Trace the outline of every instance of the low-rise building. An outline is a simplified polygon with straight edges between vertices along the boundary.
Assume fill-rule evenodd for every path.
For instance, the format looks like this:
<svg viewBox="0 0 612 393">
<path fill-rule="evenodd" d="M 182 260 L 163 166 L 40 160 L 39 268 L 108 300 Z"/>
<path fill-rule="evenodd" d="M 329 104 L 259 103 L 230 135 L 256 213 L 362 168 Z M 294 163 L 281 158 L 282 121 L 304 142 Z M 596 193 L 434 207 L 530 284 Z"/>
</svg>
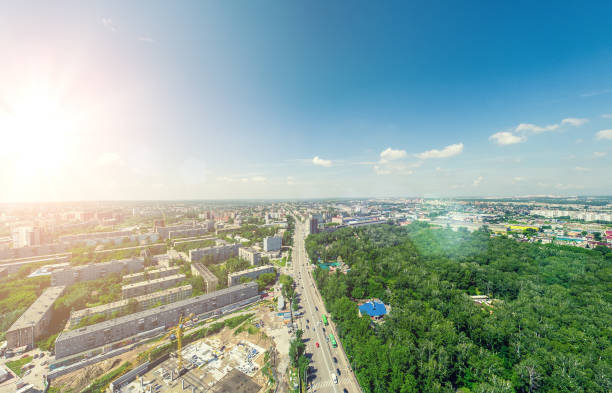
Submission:
<svg viewBox="0 0 612 393">
<path fill-rule="evenodd" d="M 247 248 L 241 247 L 239 250 L 239 257 L 249 262 L 252 266 L 256 266 L 260 264 L 261 258 L 261 253 L 258 251 L 252 248 Z"/>
<path fill-rule="evenodd" d="M 229 274 L 228 277 L 228 287 L 240 284 L 241 278 L 246 277 L 250 278 L 254 280 L 258 278 L 261 274 L 275 272 L 274 266 L 269 265 L 263 265 L 250 269 Z"/>
<path fill-rule="evenodd" d="M 36 300 L 17 320 L 9 329 L 6 334 L 7 348 L 15 348 L 25 346 L 33 347 L 37 339 L 44 334 L 52 317 L 53 309 L 53 304 L 63 293 L 65 286 L 54 286 L 46 289 Z"/>
<path fill-rule="evenodd" d="M 202 263 L 197 262 L 191 264 L 191 271 L 194 276 L 200 276 L 204 279 L 205 291 L 207 294 L 216 291 L 218 284 L 218 278 Z"/>
<path fill-rule="evenodd" d="M 124 285 L 122 287 L 122 298 L 125 299 L 133 297 L 140 296 L 175 286 L 185 280 L 186 276 L 183 274 L 177 274 L 171 276 Z"/>
</svg>

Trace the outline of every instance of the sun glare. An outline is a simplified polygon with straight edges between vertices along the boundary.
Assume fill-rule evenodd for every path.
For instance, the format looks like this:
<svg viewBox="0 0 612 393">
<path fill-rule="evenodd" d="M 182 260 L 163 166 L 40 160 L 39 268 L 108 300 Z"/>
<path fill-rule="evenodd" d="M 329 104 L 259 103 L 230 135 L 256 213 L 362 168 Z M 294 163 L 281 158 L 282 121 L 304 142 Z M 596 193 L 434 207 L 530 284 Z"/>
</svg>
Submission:
<svg viewBox="0 0 612 393">
<path fill-rule="evenodd" d="M 71 116 L 63 105 L 60 97 L 46 89 L 31 89 L 14 97 L 14 101 L 5 106 L 4 110 L 0 112 L 0 129 L 3 136 L 2 153 L 9 158 L 9 162 L 13 168 L 13 174 L 23 176 L 32 176 L 55 170 L 66 164 L 66 156 L 70 145 L 74 142 L 75 134 L 75 117 Z"/>
</svg>

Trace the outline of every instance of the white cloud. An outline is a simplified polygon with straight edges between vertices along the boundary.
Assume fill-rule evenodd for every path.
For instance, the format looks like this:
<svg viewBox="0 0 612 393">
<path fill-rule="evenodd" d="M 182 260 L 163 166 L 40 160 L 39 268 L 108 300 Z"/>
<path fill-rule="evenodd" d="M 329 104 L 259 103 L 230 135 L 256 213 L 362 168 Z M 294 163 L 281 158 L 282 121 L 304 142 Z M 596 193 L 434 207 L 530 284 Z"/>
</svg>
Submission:
<svg viewBox="0 0 612 393">
<path fill-rule="evenodd" d="M 332 163 L 332 161 L 331 160 L 323 159 L 317 156 L 316 156 L 312 159 L 312 163 L 315 165 L 326 167 L 331 167 Z"/>
<path fill-rule="evenodd" d="M 612 140 L 612 129 L 608 129 L 606 130 L 602 130 L 596 133 L 596 139 L 601 140 L 605 139 L 608 140 Z"/>
<path fill-rule="evenodd" d="M 458 143 L 451 145 L 447 146 L 441 150 L 434 149 L 417 154 L 415 156 L 421 159 L 442 158 L 446 158 L 454 156 L 459 154 L 463 151 L 463 147 L 464 147 L 463 143 Z"/>
<path fill-rule="evenodd" d="M 296 184 L 295 180 L 293 176 L 288 176 L 287 179 L 287 185 L 294 185 Z"/>
<path fill-rule="evenodd" d="M 520 123 L 515 129 L 516 132 L 527 132 L 540 133 L 549 131 L 553 131 L 559 128 L 559 124 L 555 124 L 544 126 L 538 126 L 534 124 L 528 123 Z"/>
<path fill-rule="evenodd" d="M 489 140 L 501 145 L 510 145 L 525 142 L 529 133 L 537 134 L 545 132 L 555 131 L 559 129 L 563 126 L 569 126 L 578 127 L 589 121 L 585 118 L 563 118 L 560 123 L 541 126 L 530 123 L 522 123 L 515 127 L 515 128 L 508 131 L 501 131 L 494 134 L 489 137 Z"/>
<path fill-rule="evenodd" d="M 516 135 L 510 132 L 503 131 L 497 133 L 490 136 L 488 139 L 500 145 L 509 145 L 513 144 L 522 143 L 528 139 L 524 136 Z"/>
<path fill-rule="evenodd" d="M 602 114 L 601 117 L 607 119 L 612 119 L 612 114 Z"/>
<path fill-rule="evenodd" d="M 107 152 L 100 155 L 97 160 L 97 165 L 102 167 L 106 166 L 123 165 L 123 161 L 119 155 L 118 153 L 112 152 Z"/>
<path fill-rule="evenodd" d="M 262 176 L 254 176 L 249 179 L 253 182 L 260 183 L 266 182 L 267 178 Z"/>
<path fill-rule="evenodd" d="M 601 158 L 606 156 L 607 154 L 607 152 L 594 152 L 593 155 L 595 158 Z"/>
<path fill-rule="evenodd" d="M 116 29 L 111 18 L 102 18 L 101 21 L 104 27 L 105 27 L 112 32 L 116 32 Z"/>
<path fill-rule="evenodd" d="M 473 182 L 473 186 L 479 186 L 483 179 L 483 177 L 482 176 L 478 176 Z"/>
<path fill-rule="evenodd" d="M 236 180 L 230 177 L 225 176 L 221 176 L 216 178 L 217 181 L 227 183 L 232 183 Z"/>
<path fill-rule="evenodd" d="M 574 168 L 576 169 L 574 170 L 581 172 L 588 172 L 592 170 L 589 168 L 578 166 Z"/>
<path fill-rule="evenodd" d="M 406 157 L 407 155 L 406 151 L 404 150 L 395 150 L 389 147 L 390 148 L 388 148 L 382 152 L 380 154 L 381 161 L 389 161 L 401 159 Z"/>
<path fill-rule="evenodd" d="M 381 175 L 388 175 L 394 173 L 399 173 L 405 175 L 409 175 L 413 173 L 412 168 L 420 166 L 420 163 L 406 163 L 402 160 L 407 157 L 407 152 L 404 150 L 395 150 L 390 147 L 380 153 L 380 160 L 372 165 L 376 174 Z"/>
<path fill-rule="evenodd" d="M 576 127 L 581 126 L 587 123 L 589 119 L 583 118 L 566 118 L 561 121 L 561 125 L 570 125 Z"/>
<path fill-rule="evenodd" d="M 155 43 L 155 40 L 151 37 L 145 36 L 141 36 L 137 38 L 139 39 L 138 40 L 143 42 L 150 43 Z"/>
<path fill-rule="evenodd" d="M 522 177 L 516 176 L 518 177 L 514 177 L 512 181 L 514 184 L 524 181 L 524 177 Z"/>
</svg>

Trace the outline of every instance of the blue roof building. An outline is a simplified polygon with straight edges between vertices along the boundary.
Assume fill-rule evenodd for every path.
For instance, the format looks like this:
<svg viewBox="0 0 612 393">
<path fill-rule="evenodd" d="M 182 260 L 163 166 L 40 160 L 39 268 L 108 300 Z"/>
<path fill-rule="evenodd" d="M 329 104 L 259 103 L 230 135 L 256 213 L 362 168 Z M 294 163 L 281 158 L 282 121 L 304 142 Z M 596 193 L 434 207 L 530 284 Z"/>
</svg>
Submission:
<svg viewBox="0 0 612 393">
<path fill-rule="evenodd" d="M 378 300 L 371 300 L 359 306 L 359 310 L 362 315 L 366 314 L 373 318 L 380 318 L 387 314 L 387 308 L 383 303 Z"/>
</svg>

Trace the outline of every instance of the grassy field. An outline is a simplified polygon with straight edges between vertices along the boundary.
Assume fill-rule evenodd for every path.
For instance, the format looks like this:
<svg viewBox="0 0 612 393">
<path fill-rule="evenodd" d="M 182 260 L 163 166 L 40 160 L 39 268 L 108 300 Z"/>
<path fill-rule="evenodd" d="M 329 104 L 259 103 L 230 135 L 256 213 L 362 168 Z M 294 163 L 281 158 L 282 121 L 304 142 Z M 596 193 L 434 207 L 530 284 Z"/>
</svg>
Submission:
<svg viewBox="0 0 612 393">
<path fill-rule="evenodd" d="M 22 367 L 32 361 L 32 356 L 28 356 L 28 357 L 11 361 L 7 362 L 6 366 L 10 369 L 16 374 L 21 377 L 23 373 L 22 372 Z"/>
</svg>

